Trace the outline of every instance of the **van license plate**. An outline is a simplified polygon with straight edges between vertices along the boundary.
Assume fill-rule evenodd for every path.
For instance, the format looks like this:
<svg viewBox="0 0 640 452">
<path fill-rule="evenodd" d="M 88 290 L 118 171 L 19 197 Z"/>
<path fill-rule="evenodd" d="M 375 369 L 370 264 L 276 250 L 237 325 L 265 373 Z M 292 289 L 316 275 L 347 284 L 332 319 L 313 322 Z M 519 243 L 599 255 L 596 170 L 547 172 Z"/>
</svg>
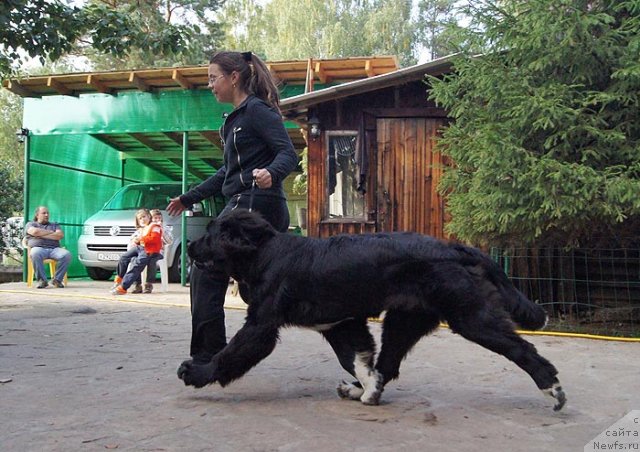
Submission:
<svg viewBox="0 0 640 452">
<path fill-rule="evenodd" d="M 119 260 L 120 256 L 120 254 L 114 253 L 98 253 L 98 260 L 105 261 L 114 261 Z"/>
</svg>

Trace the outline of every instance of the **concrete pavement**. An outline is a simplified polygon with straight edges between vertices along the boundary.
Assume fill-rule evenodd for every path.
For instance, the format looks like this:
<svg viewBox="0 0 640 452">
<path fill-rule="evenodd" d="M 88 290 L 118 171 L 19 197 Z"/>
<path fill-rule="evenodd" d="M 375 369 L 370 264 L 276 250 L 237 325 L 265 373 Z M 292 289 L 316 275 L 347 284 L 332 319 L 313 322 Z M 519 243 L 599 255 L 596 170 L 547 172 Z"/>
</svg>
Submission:
<svg viewBox="0 0 640 452">
<path fill-rule="evenodd" d="M 334 389 L 340 380 L 348 378 L 330 349 L 317 333 L 299 329 L 284 329 L 276 351 L 240 380 L 224 388 L 214 385 L 198 390 L 186 387 L 176 378 L 175 369 L 188 353 L 190 326 L 188 289 L 171 284 L 169 292 L 116 297 L 107 293 L 111 283 L 72 280 L 66 289 L 27 289 L 23 283 L 0 284 L 0 451 L 86 451 L 101 450 L 182 451 L 543 451 L 582 451 L 585 444 L 630 411 L 640 407 L 640 344 L 538 336 L 527 337 L 556 366 L 568 397 L 568 405 L 559 413 L 552 412 L 552 401 L 542 396 L 528 376 L 512 363 L 443 329 L 420 341 L 404 363 L 399 380 L 389 383 L 380 406 L 372 407 L 339 399 Z M 244 305 L 238 297 L 227 298 L 227 334 L 233 334 L 244 323 Z M 380 327 L 374 323 L 371 330 L 379 337 Z"/>
</svg>

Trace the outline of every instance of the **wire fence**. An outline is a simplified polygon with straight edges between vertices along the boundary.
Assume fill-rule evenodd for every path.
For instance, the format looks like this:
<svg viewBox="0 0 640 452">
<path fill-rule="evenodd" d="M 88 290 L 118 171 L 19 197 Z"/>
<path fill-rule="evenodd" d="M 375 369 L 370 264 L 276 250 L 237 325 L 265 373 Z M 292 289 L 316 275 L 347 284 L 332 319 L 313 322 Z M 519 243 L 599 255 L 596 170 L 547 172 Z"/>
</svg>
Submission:
<svg viewBox="0 0 640 452">
<path fill-rule="evenodd" d="M 640 248 L 620 248 L 610 249 L 590 248 L 586 249 L 538 248 L 510 248 L 506 249 L 492 248 L 489 253 L 503 268 L 516 287 L 530 299 L 543 306 L 549 315 L 547 330 L 627 337 L 640 337 Z"/>
</svg>

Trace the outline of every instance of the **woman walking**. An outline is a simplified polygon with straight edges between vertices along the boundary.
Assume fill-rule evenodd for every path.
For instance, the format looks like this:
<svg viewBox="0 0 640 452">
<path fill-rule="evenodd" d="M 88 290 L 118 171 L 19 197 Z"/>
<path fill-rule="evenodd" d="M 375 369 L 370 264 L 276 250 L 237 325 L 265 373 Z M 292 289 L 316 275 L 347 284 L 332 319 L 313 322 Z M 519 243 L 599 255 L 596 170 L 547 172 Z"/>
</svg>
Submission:
<svg viewBox="0 0 640 452">
<path fill-rule="evenodd" d="M 289 216 L 282 182 L 298 164 L 298 158 L 283 123 L 279 108 L 279 94 L 272 75 L 262 60 L 250 52 L 220 52 L 211 57 L 208 72 L 208 85 L 218 102 L 233 104 L 234 110 L 226 116 L 220 131 L 224 149 L 224 164 L 215 174 L 190 191 L 170 200 L 167 210 L 172 215 L 178 215 L 193 204 L 213 195 L 222 194 L 228 201 L 220 216 L 224 215 L 236 208 L 249 208 L 258 212 L 279 231 L 286 232 L 289 225 Z M 224 309 L 224 300 L 230 278 L 221 267 L 216 273 L 202 271 L 197 264 L 193 266 L 190 278 L 192 329 L 190 352 L 192 365 L 200 365 L 208 363 L 214 355 L 226 345 Z"/>
</svg>

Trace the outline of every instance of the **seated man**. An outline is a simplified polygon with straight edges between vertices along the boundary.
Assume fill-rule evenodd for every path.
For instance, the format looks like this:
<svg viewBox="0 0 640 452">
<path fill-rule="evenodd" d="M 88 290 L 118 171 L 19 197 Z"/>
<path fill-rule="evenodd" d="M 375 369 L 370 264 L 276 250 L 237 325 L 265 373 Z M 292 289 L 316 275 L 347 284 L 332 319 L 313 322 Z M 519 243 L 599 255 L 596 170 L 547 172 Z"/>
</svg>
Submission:
<svg viewBox="0 0 640 452">
<path fill-rule="evenodd" d="M 65 249 L 60 247 L 60 241 L 65 235 L 58 224 L 49 222 L 49 209 L 45 206 L 40 206 L 35 210 L 34 220 L 27 223 L 25 227 L 25 237 L 27 246 L 30 247 L 30 255 L 38 283 L 37 288 L 44 288 L 48 286 L 44 264 L 44 259 L 52 259 L 57 261 L 56 273 L 53 277 L 52 283 L 55 287 L 64 288 L 62 281 L 69 265 L 71 261 L 71 253 Z"/>
</svg>

